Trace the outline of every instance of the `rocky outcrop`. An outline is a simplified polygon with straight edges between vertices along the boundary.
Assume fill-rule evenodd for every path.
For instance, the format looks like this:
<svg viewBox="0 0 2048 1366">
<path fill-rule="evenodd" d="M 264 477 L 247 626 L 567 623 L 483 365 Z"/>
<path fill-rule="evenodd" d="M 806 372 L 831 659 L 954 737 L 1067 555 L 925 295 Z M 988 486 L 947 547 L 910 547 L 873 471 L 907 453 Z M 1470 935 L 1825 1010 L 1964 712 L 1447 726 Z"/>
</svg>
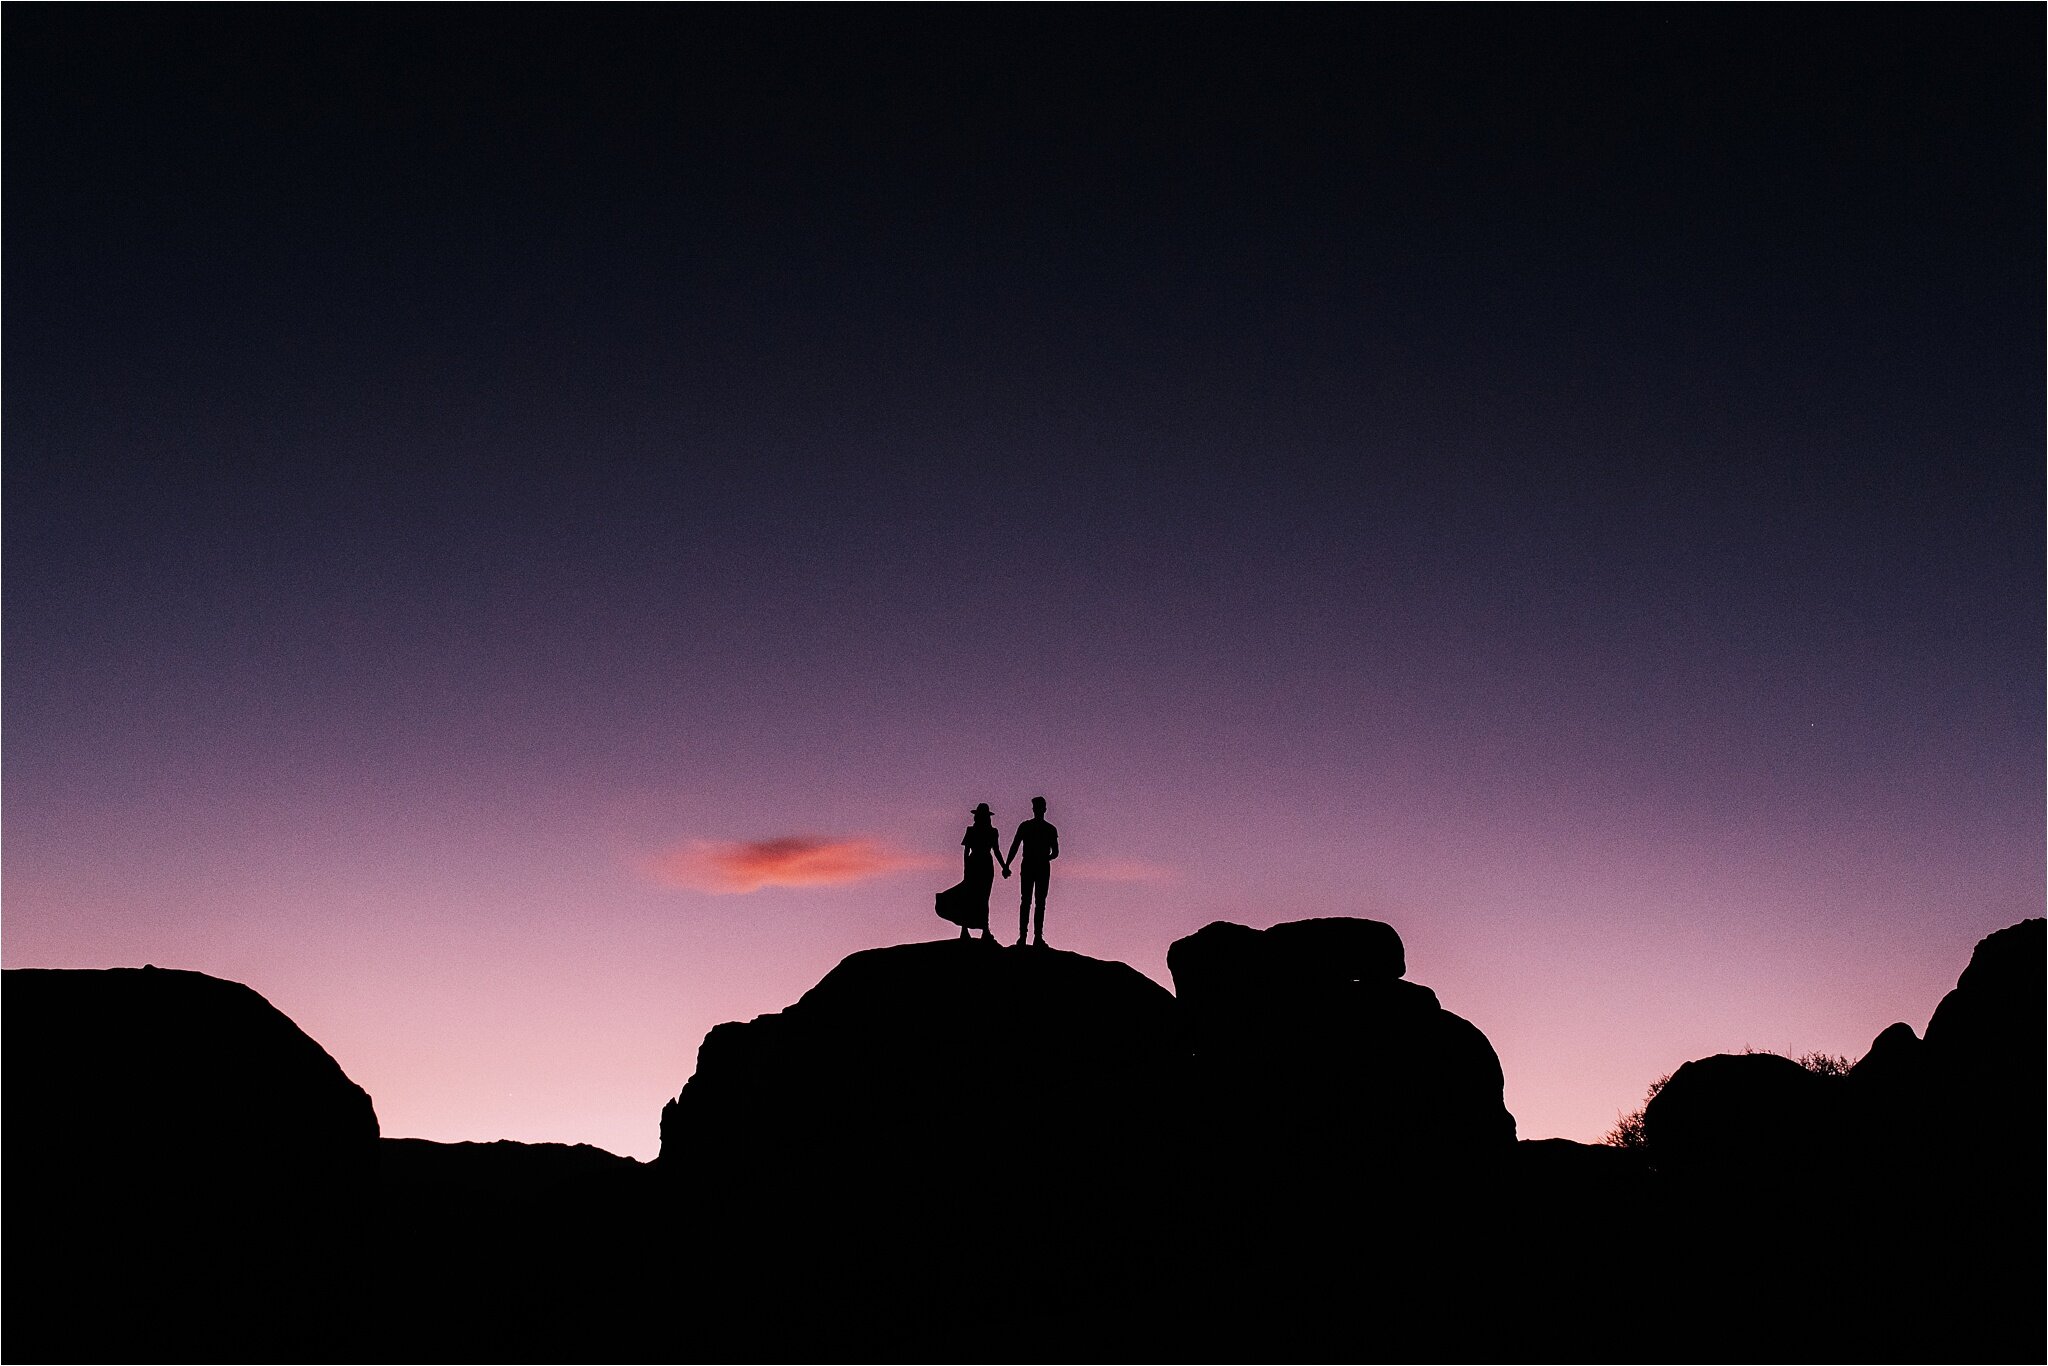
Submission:
<svg viewBox="0 0 2048 1366">
<path fill-rule="evenodd" d="M 2048 1015 L 2048 922 L 2036 917 L 1995 932 L 1978 943 L 1956 986 L 1940 1001 L 1921 1040 L 1902 1022 L 1883 1030 L 1850 1075 L 1859 1155 L 1877 1177 L 1897 1186 L 1908 1171 L 1926 1203 L 1946 1207 L 1985 1203 L 1993 1220 L 2015 1204 L 2040 1204 L 2042 1151 L 2048 1143 L 2048 1106 L 2040 1080 L 2048 1068 L 2043 1021 Z"/>
<path fill-rule="evenodd" d="M 1192 1014 L 1212 1019 L 1296 993 L 1305 983 L 1329 986 L 1347 982 L 1395 980 L 1406 975 L 1404 947 L 1391 925 L 1366 919 L 1332 917 L 1286 922 L 1261 930 L 1230 922 L 1217 921 L 1169 946 L 1168 961 L 1178 999 Z"/>
<path fill-rule="evenodd" d="M 1503 1105 L 1503 1075 L 1491 1044 L 1475 1026 L 1442 1008 L 1432 990 L 1402 979 L 1406 955 L 1393 927 L 1372 920 L 1332 918 L 1283 923 L 1262 931 L 1229 922 L 1214 923 L 1170 946 L 1168 960 L 1194 1052 L 1198 1102 L 1210 1127 L 1240 1142 L 1326 1149 L 1349 1165 L 1380 1160 L 1454 1165 L 1503 1155 L 1515 1139 L 1514 1120 Z"/>
<path fill-rule="evenodd" d="M 691 1268 L 704 1324 L 716 1333 L 746 1332 L 745 1356 L 810 1358 L 848 1354 L 839 1335 L 851 1333 L 864 1357 L 1072 1356 L 1079 1341 L 1113 1356 L 1143 1352 L 1138 1341 L 1074 1335 L 1084 1321 L 1069 1302 L 1043 1303 L 1051 1285 L 1117 1288 L 1119 1322 L 1135 1334 L 1170 1251 L 1165 1194 L 1180 1167 L 1177 1095 L 1186 1056 L 1172 995 L 1126 965 L 1048 949 L 1017 950 L 957 939 L 856 952 L 785 1011 L 713 1029 L 700 1050 L 696 1072 L 664 1111 L 657 1176 L 691 1247 L 720 1248 L 719 1264 Z M 771 1299 L 770 1286 L 801 1288 L 800 1313 Z"/>
<path fill-rule="evenodd" d="M 415 1193 L 436 1199 L 471 1198 L 529 1209 L 536 1199 L 572 1202 L 584 1199 L 594 1189 L 636 1191 L 647 1174 L 644 1164 L 587 1144 L 527 1143 L 508 1140 L 446 1143 L 417 1139 L 385 1138 L 379 1145 L 379 1181 L 387 1192 Z"/>
<path fill-rule="evenodd" d="M 2039 1360 L 2042 1353 L 2043 1064 L 2044 922 L 2035 918 L 1984 938 L 1920 1039 L 1904 1022 L 1887 1027 L 1846 1077 L 1818 1075 L 1783 1057 L 1723 1055 L 1684 1064 L 1649 1102 L 1642 1123 L 1664 1217 L 1647 1231 L 1669 1282 L 1708 1281 L 1729 1265 L 1743 1265 L 1763 1294 L 1741 1315 L 1714 1326 L 1698 1351 L 1707 1358 L 1739 1357 L 1765 1324 L 1789 1359 Z M 1861 1312 L 1816 1321 L 1814 1302 L 1860 1305 Z"/>
<path fill-rule="evenodd" d="M 666 1212 L 647 1165 L 586 1145 L 508 1141 L 447 1143 L 385 1138 L 379 1145 L 376 1238 L 365 1252 L 374 1258 L 377 1343 L 366 1346 L 356 1359 L 375 1360 L 396 1356 L 385 1343 L 405 1343 L 408 1359 L 427 1361 L 500 1361 L 652 1360 L 680 1355 L 654 1327 L 677 1294 L 676 1276 L 658 1277 L 649 1257 L 666 1241 L 659 1217 Z"/>
<path fill-rule="evenodd" d="M 8 1315 L 6 1353 L 12 1359 L 168 1359 L 189 1354 L 292 1359 L 327 1354 L 350 1314 L 345 1280 L 369 1231 L 379 1128 L 370 1099 L 318 1044 L 253 990 L 198 973 L 149 968 L 88 971 L 17 969 L 4 974 L 6 1178 L 10 1306 L 35 1305 L 35 1313 Z"/>
<path fill-rule="evenodd" d="M 1647 1104 L 1643 1121 L 1646 1142 L 1660 1172 L 1679 1177 L 1715 1178 L 1748 1183 L 1779 1183 L 1806 1178 L 1814 1163 L 1832 1162 L 1839 1139 L 1841 1080 L 1816 1074 L 1790 1058 L 1760 1053 L 1716 1056 L 1683 1064 Z"/>
<path fill-rule="evenodd" d="M 1925 1063 L 1922 1041 L 1905 1022 L 1895 1022 L 1880 1033 L 1862 1058 L 1855 1063 L 1849 1075 L 1854 1086 L 1859 1089 L 1897 1085 L 1919 1074 Z"/>
<path fill-rule="evenodd" d="M 1179 999 L 1120 963 L 950 940 L 856 953 L 785 1011 L 713 1030 L 663 1121 L 662 1158 L 650 1167 L 582 1146 L 380 1140 L 369 1101 L 314 1042 L 249 989 L 186 972 L 6 974 L 9 1301 L 3 1354 L 14 1359 L 516 1359 L 1125 1357 L 1591 1359 L 1651 1353 L 1744 1360 L 1762 1343 L 1791 1360 L 2040 1358 L 2040 921 L 1987 938 L 1922 1040 L 1903 1024 L 1887 1029 L 1846 1079 L 1765 1055 L 1715 1056 L 1682 1066 L 1648 1107 L 1644 1152 L 1513 1137 L 1491 1044 L 1405 977 L 1400 936 L 1377 921 L 1328 919 L 1257 928 L 1218 922 L 1171 947 Z M 1744 1293 L 1673 1331 L 1673 1292 L 1722 1282 L 1740 1266 Z"/>
<path fill-rule="evenodd" d="M 148 968 L 99 970 L 12 969 L 5 973 L 6 1068 L 1 1082 L 8 1114 L 7 1168 L 90 1173 L 97 1187 L 125 1189 L 136 1198 L 220 1199 L 280 1183 L 325 1183 L 338 1170 L 366 1171 L 374 1161 L 378 1124 L 370 1098 L 315 1041 L 249 987 L 194 972 Z"/>
<path fill-rule="evenodd" d="M 1922 1040 L 1902 1021 L 1885 1028 L 1845 1078 L 1819 1076 L 1788 1059 L 1759 1054 L 1723 1055 L 1684 1064 L 1650 1102 L 1643 1117 L 1650 1158 L 1661 1172 L 1681 1176 L 1755 1177 L 1820 1161 L 1837 1170 L 1847 1168 L 1896 1190 L 1925 1186 L 1928 1172 L 2036 1171 L 2047 1132 L 2041 1078 L 2048 1065 L 2043 1026 L 2048 1009 L 2045 920 L 2031 918 L 1980 940 L 1955 989 L 1941 1000 Z"/>
<path fill-rule="evenodd" d="M 713 1028 L 700 1049 L 696 1072 L 663 1112 L 660 1165 L 666 1174 L 691 1179 L 743 1172 L 809 1188 L 914 1182 L 961 1171 L 1039 1182 L 1117 1164 L 1125 1145 L 1075 1139 L 1118 1132 L 1139 1140 L 1159 1127 L 1185 1056 L 1172 996 L 1128 966 L 1049 949 L 1007 950 L 982 941 L 956 939 L 869 950 L 852 955 L 783 1012 Z"/>
<path fill-rule="evenodd" d="M 2000 1161 L 2029 1162 L 2038 1170 L 2048 1129 L 2048 1100 L 2044 1100 L 2043 1076 L 2048 1073 L 2048 967 L 2048 920 L 2034 917 L 1996 932 L 1979 941 L 1955 988 L 1944 997 L 1928 1023 L 1924 1041 L 1925 1064 L 1931 1083 L 1940 1093 L 1934 1103 L 1970 1116 L 1971 1144 L 1982 1154 L 1995 1151 Z"/>
</svg>

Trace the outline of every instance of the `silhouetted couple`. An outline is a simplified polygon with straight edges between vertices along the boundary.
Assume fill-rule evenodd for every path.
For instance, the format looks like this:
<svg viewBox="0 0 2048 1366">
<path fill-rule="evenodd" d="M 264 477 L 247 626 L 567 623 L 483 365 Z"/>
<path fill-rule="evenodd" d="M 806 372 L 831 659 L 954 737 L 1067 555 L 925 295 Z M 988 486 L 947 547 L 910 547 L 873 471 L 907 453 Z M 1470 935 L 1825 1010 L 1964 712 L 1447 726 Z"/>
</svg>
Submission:
<svg viewBox="0 0 2048 1366">
<path fill-rule="evenodd" d="M 1025 946 L 1027 929 L 1038 947 L 1044 947 L 1043 926 L 1050 862 L 1058 857 L 1058 829 L 1043 819 L 1047 804 L 1043 797 L 1033 798 L 1033 818 L 1018 825 L 1007 854 L 998 854 L 1000 842 L 989 805 L 981 803 L 972 811 L 973 821 L 963 836 L 963 881 L 937 894 L 936 913 L 961 927 L 961 938 L 971 938 L 973 929 L 982 929 L 984 940 L 994 940 L 989 924 L 988 902 L 998 861 L 1005 879 L 1011 878 L 1013 864 L 1022 848 L 1022 876 L 1017 947 Z"/>
</svg>

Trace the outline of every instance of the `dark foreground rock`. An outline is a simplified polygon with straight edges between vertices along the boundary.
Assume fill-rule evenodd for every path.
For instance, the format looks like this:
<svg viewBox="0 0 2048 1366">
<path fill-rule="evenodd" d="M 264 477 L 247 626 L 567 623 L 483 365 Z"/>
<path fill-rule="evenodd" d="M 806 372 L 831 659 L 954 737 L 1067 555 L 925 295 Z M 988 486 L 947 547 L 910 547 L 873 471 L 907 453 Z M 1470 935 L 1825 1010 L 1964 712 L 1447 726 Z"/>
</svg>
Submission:
<svg viewBox="0 0 2048 1366">
<path fill-rule="evenodd" d="M 1222 924 L 1174 947 L 1176 981 L 1198 973 L 1197 1002 L 1177 998 L 1122 964 L 952 940 L 856 953 L 787 1011 L 711 1031 L 694 1075 L 665 1112 L 659 1177 L 695 1229 L 735 1258 L 688 1274 L 709 1292 L 695 1326 L 720 1338 L 742 1324 L 768 1355 L 838 1355 L 819 1330 L 856 1333 L 861 1354 L 915 1359 L 1188 1355 L 1318 1359 L 1370 1351 L 1480 1356 L 1500 1321 L 1457 1312 L 1474 1285 L 1492 1284 L 1506 1245 L 1471 1240 L 1475 1212 L 1493 1209 L 1513 1146 L 1497 1060 L 1482 1034 L 1398 975 L 1405 966 L 1398 935 L 1376 922 L 1325 920 L 1260 931 Z M 1363 1325 L 1360 1296 L 1402 1306 L 1403 1323 Z M 809 1310 L 787 1315 L 762 1290 L 800 1284 Z"/>
<path fill-rule="evenodd" d="M 1840 1079 L 1821 1076 L 1786 1057 L 1760 1053 L 1716 1056 L 1683 1064 L 1645 1107 L 1644 1135 L 1660 1172 L 1669 1176 L 1766 1187 L 1811 1183 L 1812 1173 L 1841 1163 L 1843 1085 Z"/>
<path fill-rule="evenodd" d="M 786 1011 L 714 1029 L 701 1047 L 697 1071 L 662 1115 L 661 1183 L 702 1236 L 734 1253 L 732 1262 L 694 1270 L 717 1310 L 700 1327 L 761 1334 L 763 1354 L 835 1355 L 819 1332 L 855 1334 L 861 1355 L 1048 1354 L 1071 1322 L 1060 1286 L 1128 1298 L 1133 1283 L 1150 1288 L 1162 1250 L 1160 1212 L 1183 1138 L 1176 1125 L 1186 1055 L 1172 995 L 1127 966 L 1054 950 L 1016 950 L 957 939 L 872 950 L 852 955 Z M 800 1286 L 805 1312 L 785 1313 L 763 1290 Z"/>
<path fill-rule="evenodd" d="M 95 971 L 9 970 L 4 975 L 4 1070 L 7 1287 L 6 1354 L 9 1359 L 160 1360 L 223 1356 L 291 1360 L 341 1354 L 333 1330 L 346 1327 L 375 1174 L 379 1126 L 369 1098 L 312 1039 L 250 988 L 197 973 L 148 968 Z"/>
<path fill-rule="evenodd" d="M 1980 1154 L 1995 1155 L 2000 1166 L 2029 1164 L 2038 1175 L 2043 1165 L 2044 1135 L 2048 1135 L 2048 1028 L 2043 1025 L 2048 1016 L 2048 920 L 2033 918 L 1993 933 L 1978 943 L 1955 988 L 1945 996 L 1927 1025 L 1923 1060 L 1940 1108 L 1968 1116 L 1969 1147 Z"/>
<path fill-rule="evenodd" d="M 1645 1122 L 1645 1151 L 1513 1138 L 1491 1045 L 1412 982 L 1392 928 L 1334 919 L 1259 930 L 1219 923 L 1173 948 L 1180 1000 L 1121 964 L 948 941 L 857 953 L 786 1011 L 712 1031 L 694 1075 L 665 1112 L 662 1159 L 648 1166 L 585 1147 L 379 1140 L 368 1101 L 313 1042 L 247 989 L 186 973 L 6 974 L 7 1316 L 0 1323 L 9 1360 L 1356 1360 L 2041 1360 L 2042 1354 L 2041 1130 L 2039 921 L 1989 938 L 1923 1039 L 1894 1025 L 1846 1079 L 1749 1054 L 1681 1067 Z"/>
<path fill-rule="evenodd" d="M 1335 1160 L 1354 1167 L 1376 1163 L 1455 1168 L 1498 1161 L 1515 1141 L 1515 1123 L 1503 1103 L 1504 1078 L 1492 1045 L 1472 1023 L 1444 1009 L 1430 989 L 1404 980 L 1404 949 L 1393 927 L 1371 920 L 1330 918 L 1283 923 L 1262 931 L 1220 921 L 1172 944 L 1167 958 L 1193 1045 L 1203 1124 L 1212 1131 L 1228 1131 L 1229 1144 L 1268 1151 L 1268 1156 Z"/>
<path fill-rule="evenodd" d="M 1791 1359 L 2040 1361 L 2044 1349 L 2043 1157 L 2048 1141 L 2044 1112 L 2044 921 L 2035 918 L 1988 936 L 1932 1017 L 1924 1041 L 1902 1022 L 1886 1027 L 1846 1077 L 1816 1075 L 1790 1060 L 1763 1055 L 1719 1056 L 1682 1065 L 1645 1109 L 1644 1131 L 1663 1206 L 1655 1236 L 1670 1274 L 1705 1285 L 1729 1264 L 1748 1267 L 1754 1287 L 1744 1313 L 1700 1324 L 1702 1355 L 1740 1358 L 1759 1324 L 1771 1326 Z"/>
<path fill-rule="evenodd" d="M 660 1309 L 676 1304 L 678 1281 L 651 1273 L 661 1202 L 649 1166 L 587 1145 L 431 1142 L 417 1139 L 386 1139 L 379 1145 L 378 1236 L 365 1255 L 375 1274 L 369 1302 L 375 1307 L 358 1357 L 365 1360 L 484 1361 L 633 1360 L 689 1355 L 657 1347 Z"/>
<path fill-rule="evenodd" d="M 814 1195 L 870 1184 L 895 1186 L 953 1179 L 1010 1186 L 1074 1182 L 1107 1166 L 1114 1172 L 1151 1145 L 1166 1101 L 1179 1083 L 1185 1055 L 1172 996 L 1128 966 L 1052 950 L 1007 950 L 979 941 L 955 939 L 856 952 L 783 1012 L 714 1028 L 701 1046 L 696 1073 L 663 1112 L 660 1168 L 672 1180 L 726 1183 L 737 1173 L 768 1182 L 770 1193 L 803 1188 Z"/>
</svg>

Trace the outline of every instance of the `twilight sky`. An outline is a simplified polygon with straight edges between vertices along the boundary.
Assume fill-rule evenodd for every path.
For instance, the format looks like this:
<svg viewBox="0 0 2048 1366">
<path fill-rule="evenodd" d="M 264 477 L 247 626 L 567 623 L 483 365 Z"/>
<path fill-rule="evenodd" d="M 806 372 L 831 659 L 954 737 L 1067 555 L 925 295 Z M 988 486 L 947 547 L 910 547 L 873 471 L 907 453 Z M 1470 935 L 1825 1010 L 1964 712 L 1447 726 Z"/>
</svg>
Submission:
<svg viewBox="0 0 2048 1366">
<path fill-rule="evenodd" d="M 1007 837 L 1039 793 L 1062 831 L 1047 938 L 1166 979 L 1167 944 L 1209 922 L 1362 913 L 1396 925 L 1416 979 L 1493 1040 L 1523 1137 L 1596 1138 L 1682 1060 L 1745 1046 L 1858 1054 L 1894 1019 L 1921 1028 L 1982 934 L 2043 909 L 2043 16 L 2039 7 L 1877 8 L 114 7 L 10 7 L 4 27 L 5 965 L 189 967 L 251 984 L 370 1090 L 388 1136 L 585 1141 L 644 1158 L 709 1026 L 785 1007 L 849 951 L 950 933 L 930 909 L 978 800 Z"/>
</svg>

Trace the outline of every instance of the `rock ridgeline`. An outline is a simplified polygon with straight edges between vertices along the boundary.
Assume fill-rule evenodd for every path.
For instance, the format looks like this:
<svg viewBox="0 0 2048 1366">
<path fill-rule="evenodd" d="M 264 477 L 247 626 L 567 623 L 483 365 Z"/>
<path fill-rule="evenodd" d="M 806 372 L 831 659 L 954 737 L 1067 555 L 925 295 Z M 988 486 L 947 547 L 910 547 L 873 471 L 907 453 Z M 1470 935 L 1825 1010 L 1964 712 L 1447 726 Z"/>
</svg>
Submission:
<svg viewBox="0 0 2048 1366">
<path fill-rule="evenodd" d="M 1719 1055 L 1683 1064 L 1649 1102 L 1643 1116 L 1646 1159 L 1653 1165 L 1666 1223 L 1688 1231 L 1671 1245 L 1667 1271 L 1705 1281 L 1738 1258 L 1751 1274 L 1752 1317 L 1790 1324 L 1808 1353 L 1837 1359 L 2023 1361 L 2043 1357 L 2043 1151 L 2048 1136 L 2043 1029 L 2048 1013 L 2048 922 L 2036 917 L 1980 940 L 1955 989 L 1944 996 L 1921 1039 L 1903 1021 L 1885 1028 L 1845 1077 L 1816 1073 L 1787 1058 L 1760 1054 Z M 1749 1318 L 1720 1321 L 1704 1339 L 1709 1356 L 1739 1356 Z M 1846 1313 L 1825 1322 L 1814 1315 L 1816 1287 Z"/>
<path fill-rule="evenodd" d="M 139 969 L 84 970 L 16 969 L 7 971 L 1 1004 L 9 1036 L 3 1094 L 16 1122 L 8 1127 L 8 1160 L 98 1172 L 97 1188 L 121 1185 L 126 1198 L 155 1198 L 151 1193 L 203 1201 L 234 1191 L 256 1164 L 270 1185 L 328 1184 L 337 1169 L 372 1163 L 380 1127 L 370 1098 L 313 1039 L 253 989 L 202 974 L 147 966 Z"/>
<path fill-rule="evenodd" d="M 964 939 L 857 952 L 786 1011 L 715 1028 L 701 1047 L 696 1074 L 663 1112 L 663 1168 L 744 1163 L 790 1168 L 792 1143 L 829 1125 L 830 1151 L 803 1150 L 803 1179 L 836 1182 L 929 1172 L 937 1134 L 1114 1131 L 1130 1140 L 1117 1145 L 1040 1145 L 1024 1156 L 996 1158 L 998 1175 L 1080 1180 L 1131 1153 L 1155 1167 L 1225 1131 L 1234 1145 L 1279 1129 L 1341 1149 L 1420 1161 L 1503 1151 L 1515 1140 L 1497 1057 L 1481 1031 L 1442 1008 L 1431 990 L 1403 980 L 1404 948 L 1393 927 L 1371 920 L 1329 918 L 1286 923 L 1262 930 L 1220 921 L 1170 946 L 1171 994 L 1127 966 L 1051 950 L 1005 951 Z M 1138 1174 L 1115 1170 L 1111 1180 L 1124 1189 Z"/>
<path fill-rule="evenodd" d="M 1216 922 L 1170 946 L 1167 962 L 1188 1029 L 1195 1065 L 1192 1101 L 1202 1125 L 1245 1143 L 1261 1132 L 1288 1131 L 1290 1148 L 1311 1144 L 1354 1163 L 1362 1158 L 1443 1166 L 1498 1157 L 1515 1141 L 1515 1121 L 1503 1104 L 1504 1081 L 1497 1056 L 1483 1032 L 1442 1007 L 1431 989 L 1405 980 L 1404 946 L 1391 925 L 1365 919 L 1317 918 L 1255 929 L 1228 922 Z"/>
<path fill-rule="evenodd" d="M 1763 1054 L 1720 1055 L 1683 1064 L 1645 1108 L 1644 1128 L 1648 1157 L 1664 1174 L 1725 1183 L 1802 1179 L 1798 1172 L 1930 1168 L 1955 1171 L 1958 1200 L 1973 1183 L 1964 1172 L 2039 1169 L 2048 1111 L 2040 1081 L 2048 1067 L 2043 1027 L 2048 1008 L 2043 960 L 2048 960 L 2048 921 L 2035 917 L 1980 940 L 1955 989 L 1943 997 L 1921 1039 L 1902 1021 L 1885 1028 L 1845 1077 L 1819 1075 L 1786 1058 Z"/>
<path fill-rule="evenodd" d="M 4 1153 L 10 1314 L 0 1326 L 7 1359 L 151 1360 L 271 1351 L 295 1360 L 331 1306 L 329 1286 L 369 1234 L 380 1129 L 370 1098 L 314 1040 L 251 988 L 198 973 L 146 968 L 102 970 L 9 969 L 0 998 L 6 1044 L 0 1083 L 7 1119 Z"/>
<path fill-rule="evenodd" d="M 1329 1245 L 1304 1219 L 1341 1225 L 1465 1199 L 1445 1182 L 1502 1165 L 1515 1147 L 1499 1063 L 1485 1036 L 1403 975 L 1406 960 L 1398 933 L 1377 921 L 1331 918 L 1256 929 L 1220 921 L 1170 946 L 1173 994 L 1126 966 L 1050 950 L 1013 951 L 961 939 L 857 952 L 787 1010 L 714 1029 L 701 1047 L 696 1073 L 664 1111 L 659 1176 L 689 1198 L 693 1218 L 748 1266 L 782 1263 L 833 1320 L 901 1302 L 905 1269 L 931 1266 L 937 1248 L 971 1281 L 979 1268 L 1013 1267 L 1021 1293 L 1047 1281 L 1113 1289 L 1118 1312 L 1088 1328 L 1107 1356 L 1151 1354 L 1161 1329 L 1201 1301 L 1206 1349 L 1256 1356 L 1275 1349 L 1272 1304 L 1328 1277 Z M 986 1332 L 984 1303 L 972 1296 L 921 1305 L 915 1322 L 892 1322 L 886 1332 L 932 1351 Z M 1027 1357 L 1073 1355 L 1071 1308 L 1036 1310 L 1008 1327 L 1002 1351 Z M 1316 1314 L 1296 1314 L 1292 1351 L 1316 1354 L 1328 1326 Z M 713 1299 L 744 1301 L 748 1285 L 717 1280 Z M 1410 1297 L 1431 1293 L 1408 1268 L 1396 1274 Z M 813 1345 L 799 1337 L 773 1340 L 773 1350 L 802 1353 Z M 805 1228 L 800 1249 L 785 1246 L 788 1228 Z"/>
<path fill-rule="evenodd" d="M 951 940 L 858 952 L 786 1010 L 711 1031 L 689 1081 L 662 1112 L 662 1157 L 650 1167 L 584 1147 L 380 1140 L 371 1101 L 313 1041 L 249 989 L 188 972 L 9 970 L 6 980 L 10 1297 L 5 1349 L 15 1359 L 905 1357 L 1745 1358 L 1763 1341 L 1786 1359 L 2041 1356 L 2042 921 L 1987 937 L 1921 1038 L 1894 1024 L 1846 1078 L 1819 1077 L 1782 1058 L 1725 1055 L 1683 1065 L 1648 1110 L 1645 1154 L 1550 1140 L 1516 1143 L 1498 1059 L 1484 1035 L 1409 980 L 1399 934 L 1379 922 L 1333 917 L 1255 928 L 1219 921 L 1171 946 L 1172 994 L 1121 963 Z M 1710 1296 L 1731 1265 L 1745 1268 L 1744 1295 L 1676 1318 L 1671 1305 Z"/>
<path fill-rule="evenodd" d="M 1030 1141 L 1032 1133 L 1113 1130 L 1139 1138 L 1158 1120 L 1162 1096 L 1176 1084 L 1185 1058 L 1173 996 L 1126 965 L 1054 950 L 1006 951 L 980 940 L 956 939 L 855 952 L 785 1011 L 713 1028 L 700 1050 L 696 1072 L 662 1114 L 661 1169 L 677 1178 L 742 1168 L 774 1172 L 783 1188 L 801 1187 L 804 1202 L 861 1185 L 892 1187 L 952 1168 L 1010 1178 L 1074 1180 L 1113 1156 L 1098 1145 Z M 1004 1135 L 1018 1135 L 1017 1151 L 1004 1152 Z"/>
</svg>

